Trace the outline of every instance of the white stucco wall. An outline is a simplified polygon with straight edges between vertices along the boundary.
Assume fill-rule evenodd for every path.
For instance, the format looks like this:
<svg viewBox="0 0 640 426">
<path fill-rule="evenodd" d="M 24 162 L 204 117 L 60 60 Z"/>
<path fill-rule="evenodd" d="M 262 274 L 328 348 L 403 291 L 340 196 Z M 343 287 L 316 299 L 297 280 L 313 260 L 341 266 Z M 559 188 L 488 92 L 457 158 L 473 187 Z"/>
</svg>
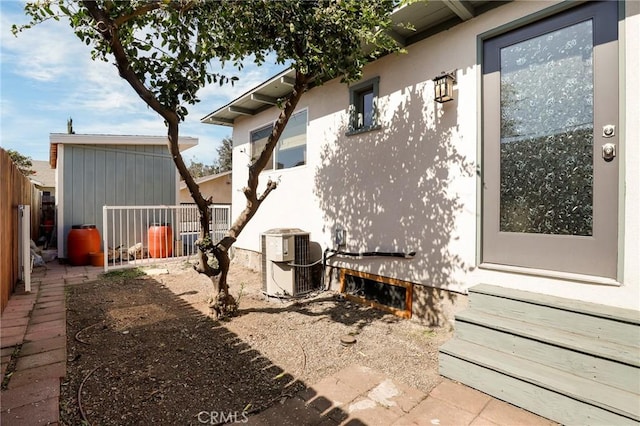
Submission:
<svg viewBox="0 0 640 426">
<path fill-rule="evenodd" d="M 382 130 L 345 137 L 349 87 L 334 81 L 306 92 L 297 109 L 308 108 L 307 164 L 293 169 L 266 172 L 261 175 L 261 186 L 270 178 L 280 180 L 280 185 L 266 200 L 255 217 L 244 230 L 236 244 L 241 249 L 260 251 L 260 233 L 270 228 L 295 226 L 311 233 L 311 240 L 323 247 L 333 247 L 333 230 L 337 224 L 347 230 L 347 251 L 417 251 L 415 259 L 368 258 L 364 260 L 334 259 L 334 264 L 462 293 L 470 286 L 483 282 L 637 309 L 640 302 L 639 244 L 640 180 L 638 169 L 640 162 L 640 138 L 638 97 L 630 94 L 640 93 L 639 68 L 640 25 L 638 13 L 640 3 L 630 1 L 626 6 L 628 17 L 621 33 L 621 52 L 625 58 L 626 76 L 621 80 L 626 86 L 623 127 L 627 143 L 620 159 L 624 162 L 623 221 L 626 239 L 621 240 L 621 275 L 619 283 L 597 284 L 482 269 L 478 264 L 479 213 L 478 202 L 477 158 L 480 141 L 478 35 L 550 6 L 551 2 L 515 2 L 503 6 L 408 47 L 408 54 L 387 56 L 365 68 L 363 80 L 378 76 Z M 236 120 L 233 135 L 233 216 L 237 216 L 246 204 L 241 189 L 246 183 L 250 149 L 248 141 L 250 132 L 274 120 L 279 112 L 274 108 L 257 115 Z M 433 76 L 455 69 L 457 73 L 455 101 L 441 105 L 433 101 Z"/>
</svg>

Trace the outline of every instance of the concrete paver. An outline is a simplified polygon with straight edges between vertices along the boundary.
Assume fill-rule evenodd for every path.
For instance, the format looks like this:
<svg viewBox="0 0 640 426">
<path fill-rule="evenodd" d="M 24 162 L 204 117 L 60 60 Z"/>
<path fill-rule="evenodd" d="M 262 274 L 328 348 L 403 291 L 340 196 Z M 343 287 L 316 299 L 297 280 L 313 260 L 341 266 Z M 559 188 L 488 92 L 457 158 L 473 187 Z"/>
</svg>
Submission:
<svg viewBox="0 0 640 426">
<path fill-rule="evenodd" d="M 50 351 L 62 348 L 66 351 L 66 336 L 59 336 L 32 342 L 25 342 L 22 347 L 20 351 L 20 356 L 32 355 L 38 353 Z"/>
<path fill-rule="evenodd" d="M 318 395 L 309 402 L 309 404 L 316 407 L 320 410 L 324 412 L 330 407 L 339 407 L 353 400 L 364 391 L 368 390 L 368 388 L 364 388 L 358 389 L 350 386 L 351 383 L 357 386 L 357 383 L 347 381 L 335 375 L 322 379 L 314 388 L 318 394 Z M 323 398 L 319 398 L 320 394 Z M 329 403 L 329 407 L 327 407 L 327 403 Z"/>
<path fill-rule="evenodd" d="M 392 424 L 397 419 L 398 415 L 397 413 L 387 408 L 380 405 L 375 401 L 366 397 L 359 397 L 357 398 L 346 406 L 345 412 L 347 416 L 357 420 L 367 425 L 377 425 L 384 426 Z"/>
<path fill-rule="evenodd" d="M 64 323 L 66 319 L 66 312 L 62 311 L 64 312 L 60 312 L 49 314 L 44 314 L 32 315 L 31 320 L 31 324 L 35 324 L 56 320 L 62 320 Z"/>
<path fill-rule="evenodd" d="M 29 325 L 28 333 L 38 333 L 46 331 L 49 331 L 53 333 L 57 333 L 59 331 L 66 332 L 66 323 L 64 319 L 56 319 L 48 321 L 40 322 L 31 322 Z"/>
<path fill-rule="evenodd" d="M 444 425 L 463 426 L 484 426 L 529 425 L 533 426 L 554 425 L 555 423 L 493 398 L 483 393 L 444 378 L 428 395 L 418 390 L 389 378 L 379 372 L 363 366 L 350 366 L 337 373 L 322 379 L 315 385 L 309 387 L 282 404 L 277 404 L 258 414 L 249 418 L 249 425 L 297 424 L 302 425 L 332 425 L 403 426 L 407 425 L 420 426 Z"/>
<path fill-rule="evenodd" d="M 29 322 L 29 317 L 24 316 L 24 317 L 9 319 L 2 318 L 2 330 L 3 334 L 1 335 L 4 335 L 4 331 L 5 327 L 24 326 L 26 327 Z"/>
<path fill-rule="evenodd" d="M 430 394 L 431 397 L 439 399 L 443 401 L 447 401 L 453 405 L 453 406 L 474 414 L 478 414 L 484 409 L 491 399 L 490 396 L 481 392 L 458 383 L 450 381 L 443 381 L 440 385 L 435 388 Z"/>
<path fill-rule="evenodd" d="M 405 425 L 409 424 L 414 425 L 438 425 L 445 426 L 449 425 L 456 426 L 470 425 L 475 418 L 476 414 L 463 410 L 447 401 L 443 401 L 436 398 L 429 397 L 423 401 L 406 415 L 398 419 L 393 425 Z"/>
<path fill-rule="evenodd" d="M 13 389 L 13 392 L 2 393 L 2 410 L 4 411 L 14 409 L 26 405 L 43 401 L 50 398 L 59 397 L 60 393 L 60 383 L 58 379 L 54 378 L 50 378 L 35 382 Z"/>
<path fill-rule="evenodd" d="M 58 314 L 64 312 L 64 309 L 60 309 L 60 307 L 52 307 L 54 308 L 39 309 L 35 310 L 32 314 L 32 318 L 35 317 L 47 315 Z"/>
<path fill-rule="evenodd" d="M 52 337 L 63 336 L 66 334 L 66 326 L 58 327 L 48 328 L 44 330 L 34 332 L 30 332 L 27 329 L 27 333 L 23 336 L 25 341 L 35 341 L 47 339 Z"/>
<path fill-rule="evenodd" d="M 483 417 L 478 417 L 469 425 L 472 426 L 499 426 L 499 425 L 490 421 Z"/>
<path fill-rule="evenodd" d="M 512 424 L 517 424 L 523 426 L 529 425 L 533 426 L 544 425 L 553 425 L 556 423 L 538 416 L 532 413 L 518 408 L 505 402 L 495 399 L 491 399 L 481 414 L 481 417 L 490 421 L 496 424 L 505 424 L 508 422 Z"/>
<path fill-rule="evenodd" d="M 42 380 L 52 378 L 56 378 L 60 379 L 66 375 L 66 362 L 59 362 L 35 367 L 24 370 L 16 370 L 11 377 L 7 388 L 10 390 Z"/>
<path fill-rule="evenodd" d="M 7 336 L 2 335 L 2 339 L 0 344 L 3 349 L 6 348 L 10 348 L 14 347 L 19 344 L 23 341 L 24 337 L 23 335 L 19 335 Z"/>
<path fill-rule="evenodd" d="M 59 348 L 52 350 L 33 354 L 25 355 L 21 352 L 16 365 L 17 370 L 24 370 L 62 362 L 66 362 L 66 348 Z"/>
<path fill-rule="evenodd" d="M 13 409 L 2 411 L 0 418 L 2 425 L 19 426 L 48 425 L 57 424 L 59 420 L 59 397 L 53 397 L 45 400 L 32 403 Z"/>
<path fill-rule="evenodd" d="M 367 393 L 367 398 L 384 407 L 398 415 L 403 415 L 412 409 L 428 396 L 418 389 L 415 389 L 388 378 L 386 378 Z"/>
<path fill-rule="evenodd" d="M 18 335 L 19 335 L 23 336 L 27 328 L 27 325 L 21 325 L 23 326 L 6 327 L 2 327 L 2 334 L 3 338 Z"/>
</svg>

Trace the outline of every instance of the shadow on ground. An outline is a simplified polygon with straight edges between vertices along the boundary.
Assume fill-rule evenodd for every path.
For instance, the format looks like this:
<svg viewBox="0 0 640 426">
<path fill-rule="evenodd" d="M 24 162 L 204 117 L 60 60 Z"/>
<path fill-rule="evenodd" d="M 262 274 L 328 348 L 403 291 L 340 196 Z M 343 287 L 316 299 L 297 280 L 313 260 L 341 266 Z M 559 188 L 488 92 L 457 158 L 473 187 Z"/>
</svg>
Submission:
<svg viewBox="0 0 640 426">
<path fill-rule="evenodd" d="M 62 386 L 60 402 L 62 424 L 73 425 L 81 424 L 83 416 L 92 424 L 216 424 L 243 420 L 248 416 L 290 398 L 306 388 L 305 384 L 288 374 L 220 323 L 204 316 L 151 277 L 104 277 L 93 283 L 67 286 L 67 333 L 68 373 Z M 318 410 L 307 413 L 313 418 L 305 419 L 307 425 L 327 420 Z M 347 415 L 333 408 L 332 419 L 345 419 Z M 340 314 L 343 321 L 348 321 L 348 316 Z M 300 424 L 294 418 L 290 424 Z M 303 304 L 295 309 L 306 309 Z"/>
<path fill-rule="evenodd" d="M 247 308 L 240 308 L 237 315 L 243 315 L 251 313 L 278 314 L 285 312 L 291 312 L 311 317 L 317 317 L 318 321 L 325 320 L 342 324 L 349 327 L 352 333 L 357 333 L 374 322 L 389 323 L 395 323 L 403 320 L 398 317 L 394 317 L 387 312 L 375 309 L 372 309 L 367 306 L 349 302 L 336 295 L 328 295 L 305 299 L 301 299 L 292 303 L 287 301 L 278 307 L 276 300 L 273 307 Z M 345 303 L 335 303 L 342 300 Z"/>
</svg>

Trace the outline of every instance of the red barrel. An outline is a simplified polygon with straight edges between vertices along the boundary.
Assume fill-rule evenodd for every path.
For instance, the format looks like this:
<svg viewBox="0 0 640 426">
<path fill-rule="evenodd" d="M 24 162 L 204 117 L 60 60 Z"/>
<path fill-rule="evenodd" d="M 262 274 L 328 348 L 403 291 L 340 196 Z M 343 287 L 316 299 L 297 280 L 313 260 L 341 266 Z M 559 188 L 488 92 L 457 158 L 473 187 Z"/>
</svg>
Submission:
<svg viewBox="0 0 640 426">
<path fill-rule="evenodd" d="M 67 242 L 67 256 L 69 264 L 76 266 L 80 266 L 89 265 L 90 261 L 89 253 L 100 251 L 100 235 L 95 225 L 73 225 L 71 230 L 68 235 Z"/>
<path fill-rule="evenodd" d="M 104 266 L 104 252 L 91 252 L 89 253 L 90 265 L 100 267 Z"/>
<path fill-rule="evenodd" d="M 148 248 L 149 256 L 155 258 L 161 258 L 170 257 L 172 253 L 173 238 L 172 229 L 168 224 L 152 224 L 148 230 Z"/>
</svg>

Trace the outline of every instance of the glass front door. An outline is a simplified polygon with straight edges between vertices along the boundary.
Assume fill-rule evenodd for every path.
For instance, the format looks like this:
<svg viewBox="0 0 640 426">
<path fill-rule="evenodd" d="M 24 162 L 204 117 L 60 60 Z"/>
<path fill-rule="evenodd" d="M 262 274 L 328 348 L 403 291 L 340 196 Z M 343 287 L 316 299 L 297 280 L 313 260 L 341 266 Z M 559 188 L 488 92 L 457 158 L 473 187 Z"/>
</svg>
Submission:
<svg viewBox="0 0 640 426">
<path fill-rule="evenodd" d="M 616 278 L 617 265 L 618 160 L 609 150 L 619 151 L 616 130 L 618 113 L 617 2 L 588 4 L 485 41 L 483 68 L 483 262 Z"/>
</svg>

